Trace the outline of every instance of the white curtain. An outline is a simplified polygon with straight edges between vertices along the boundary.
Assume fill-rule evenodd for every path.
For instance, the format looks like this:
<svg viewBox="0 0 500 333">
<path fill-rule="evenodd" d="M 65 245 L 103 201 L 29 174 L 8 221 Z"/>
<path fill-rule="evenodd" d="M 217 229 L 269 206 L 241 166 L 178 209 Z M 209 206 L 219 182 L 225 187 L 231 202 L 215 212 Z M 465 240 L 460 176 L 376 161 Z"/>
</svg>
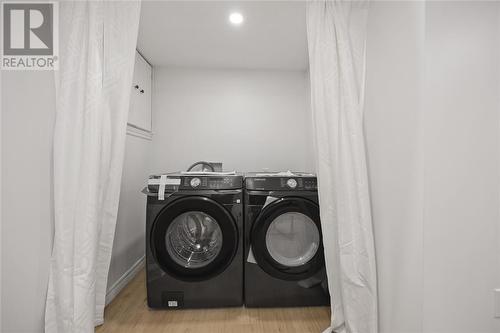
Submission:
<svg viewBox="0 0 500 333">
<path fill-rule="evenodd" d="M 55 230 L 45 317 L 45 328 L 47 333 L 93 332 L 94 326 L 102 323 L 108 271 L 110 262 L 116 221 L 125 144 L 126 128 L 140 10 L 140 1 L 59 1 L 59 29 L 60 59 L 59 70 L 56 74 L 57 107 L 54 140 L 54 184 Z"/>
<path fill-rule="evenodd" d="M 377 289 L 375 255 L 363 128 L 363 107 L 365 60 L 364 54 L 365 48 L 368 1 L 333 1 L 309 1 L 307 11 L 307 28 L 309 51 L 312 108 L 322 228 L 329 288 L 331 296 L 332 319 L 331 326 L 326 332 L 366 333 L 377 333 Z"/>
</svg>

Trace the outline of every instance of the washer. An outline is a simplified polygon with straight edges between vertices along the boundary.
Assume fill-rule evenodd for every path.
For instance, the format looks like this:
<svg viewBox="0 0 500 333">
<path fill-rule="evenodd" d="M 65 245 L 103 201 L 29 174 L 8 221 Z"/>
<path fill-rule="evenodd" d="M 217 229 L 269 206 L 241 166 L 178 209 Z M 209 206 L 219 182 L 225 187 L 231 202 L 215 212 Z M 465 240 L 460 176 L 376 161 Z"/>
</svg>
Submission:
<svg viewBox="0 0 500 333">
<path fill-rule="evenodd" d="M 150 177 L 148 188 L 146 230 L 147 299 L 150 308 L 199 308 L 241 306 L 243 302 L 243 241 L 242 191 L 243 179 L 242 175 L 184 174 Z M 164 199 L 159 198 L 158 191 L 164 187 Z"/>
<path fill-rule="evenodd" d="M 329 305 L 330 299 L 328 292 L 323 250 L 316 177 L 310 174 L 284 172 L 260 174 L 256 173 L 246 174 L 245 182 L 245 305 L 249 307 L 276 307 Z"/>
</svg>

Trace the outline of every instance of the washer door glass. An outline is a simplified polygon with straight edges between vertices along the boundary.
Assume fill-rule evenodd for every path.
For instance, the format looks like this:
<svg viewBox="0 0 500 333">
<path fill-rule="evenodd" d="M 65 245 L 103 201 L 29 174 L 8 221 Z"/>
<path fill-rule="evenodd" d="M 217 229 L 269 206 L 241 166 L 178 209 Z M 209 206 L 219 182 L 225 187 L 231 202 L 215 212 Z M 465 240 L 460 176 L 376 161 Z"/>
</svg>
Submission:
<svg viewBox="0 0 500 333">
<path fill-rule="evenodd" d="M 296 267 L 301 266 L 309 262 L 315 255 L 320 245 L 320 232 L 311 218 L 299 212 L 287 212 L 276 217 L 270 224 L 266 233 L 266 246 L 269 253 L 274 260 L 282 265 L 290 267 Z"/>
<path fill-rule="evenodd" d="M 198 268 L 206 266 L 212 262 L 219 254 L 221 250 L 223 241 L 222 231 L 219 225 L 215 219 L 206 213 L 198 211 L 191 211 L 182 214 L 176 217 L 169 226 L 165 235 L 165 242 L 167 251 L 171 258 L 178 264 L 187 268 Z"/>
</svg>

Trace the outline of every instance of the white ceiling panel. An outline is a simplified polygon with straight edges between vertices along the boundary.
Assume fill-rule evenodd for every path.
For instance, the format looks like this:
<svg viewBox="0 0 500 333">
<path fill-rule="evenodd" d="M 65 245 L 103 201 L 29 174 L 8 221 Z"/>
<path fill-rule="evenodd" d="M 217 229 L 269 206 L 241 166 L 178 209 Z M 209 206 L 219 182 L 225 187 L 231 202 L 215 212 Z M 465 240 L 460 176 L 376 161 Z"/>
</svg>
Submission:
<svg viewBox="0 0 500 333">
<path fill-rule="evenodd" d="M 305 2 L 299 1 L 143 1 L 142 6 L 140 28 L 138 40 L 138 48 L 153 65 L 162 66 L 185 67 L 218 68 L 260 69 L 305 70 L 308 65 L 305 13 Z M 230 25 L 228 18 L 231 12 L 240 12 L 244 17 L 244 22 L 239 26 Z"/>
</svg>

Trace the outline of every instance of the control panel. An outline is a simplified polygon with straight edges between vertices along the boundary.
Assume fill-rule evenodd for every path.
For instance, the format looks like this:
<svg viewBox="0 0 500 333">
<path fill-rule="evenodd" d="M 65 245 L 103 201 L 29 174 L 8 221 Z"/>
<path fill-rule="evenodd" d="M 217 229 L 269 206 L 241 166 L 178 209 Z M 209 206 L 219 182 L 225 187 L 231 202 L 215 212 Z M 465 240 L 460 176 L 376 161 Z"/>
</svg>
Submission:
<svg viewBox="0 0 500 333">
<path fill-rule="evenodd" d="M 203 175 L 189 175 L 169 174 L 165 187 L 165 191 L 194 190 L 219 190 L 242 189 L 243 185 L 243 179 L 242 175 L 207 176 Z M 160 182 L 160 175 L 155 175 L 150 177 L 148 184 L 148 190 L 153 193 L 158 193 Z"/>
<path fill-rule="evenodd" d="M 184 190 L 193 189 L 199 190 L 204 189 L 237 189 L 242 188 L 242 176 L 193 176 L 181 176 L 182 181 L 181 182 L 180 189 L 186 189 Z"/>
<path fill-rule="evenodd" d="M 317 177 L 247 177 L 245 181 L 246 183 L 245 185 L 247 189 L 254 190 L 266 190 L 285 191 L 289 190 L 306 191 L 313 191 L 317 190 Z"/>
</svg>

